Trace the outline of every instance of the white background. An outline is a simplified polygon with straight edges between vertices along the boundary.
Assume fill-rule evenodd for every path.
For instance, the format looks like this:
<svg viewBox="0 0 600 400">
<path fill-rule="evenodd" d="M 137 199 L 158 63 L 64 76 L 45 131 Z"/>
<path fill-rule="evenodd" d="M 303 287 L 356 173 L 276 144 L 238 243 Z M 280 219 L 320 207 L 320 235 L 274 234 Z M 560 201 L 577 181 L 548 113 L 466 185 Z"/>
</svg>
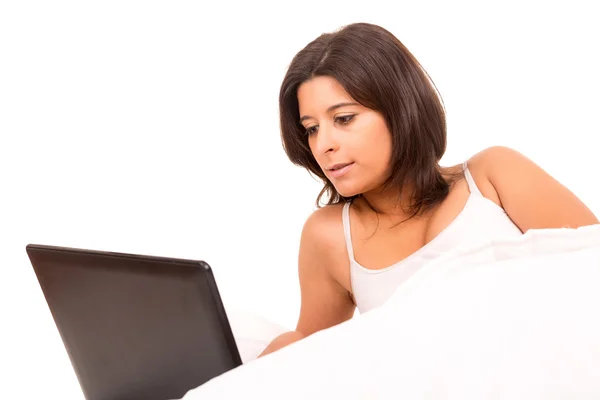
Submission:
<svg viewBox="0 0 600 400">
<path fill-rule="evenodd" d="M 296 2 L 268 6 L 265 2 L 218 3 L 137 1 L 67 2 L 3 1 L 0 5 L 0 319 L 1 396 L 81 399 L 79 387 L 28 260 L 24 245 L 36 243 L 208 260 L 213 267 L 226 307 L 247 310 L 293 329 L 299 306 L 296 266 L 299 235 L 304 220 L 312 210 L 320 185 L 286 159 L 279 139 L 277 99 L 280 82 L 293 55 L 318 35 L 355 21 L 378 23 L 393 32 L 419 59 L 440 90 L 448 113 L 448 151 L 442 163 L 454 165 L 489 145 L 508 145 L 525 153 L 580 196 L 599 215 L 600 197 L 596 183 L 600 65 L 598 54 L 600 31 L 595 2 L 484 2 L 394 2 L 393 10 L 383 2 Z"/>
</svg>

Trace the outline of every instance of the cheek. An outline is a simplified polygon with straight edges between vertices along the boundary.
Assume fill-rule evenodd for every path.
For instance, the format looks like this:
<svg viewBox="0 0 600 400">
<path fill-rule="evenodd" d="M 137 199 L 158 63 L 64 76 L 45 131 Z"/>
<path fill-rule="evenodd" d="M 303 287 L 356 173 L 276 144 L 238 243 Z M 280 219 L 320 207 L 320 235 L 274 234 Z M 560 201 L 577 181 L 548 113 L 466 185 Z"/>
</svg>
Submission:
<svg viewBox="0 0 600 400">
<path fill-rule="evenodd" d="M 386 135 L 382 138 L 380 146 L 380 152 L 381 150 L 380 158 L 383 163 L 387 165 L 390 161 L 391 160 L 392 148 L 392 139 L 390 134 L 386 132 Z"/>
<path fill-rule="evenodd" d="M 389 172 L 391 162 L 392 148 L 391 139 L 387 138 L 381 142 L 380 148 L 378 170 L 379 173 L 387 176 Z"/>
<path fill-rule="evenodd" d="M 371 130 L 369 135 L 365 135 L 364 139 L 361 142 L 361 151 L 366 155 L 368 155 L 369 164 L 378 171 L 386 168 L 390 161 L 392 148 L 391 136 L 387 129 L 384 127 L 377 126 L 376 128 Z"/>
</svg>

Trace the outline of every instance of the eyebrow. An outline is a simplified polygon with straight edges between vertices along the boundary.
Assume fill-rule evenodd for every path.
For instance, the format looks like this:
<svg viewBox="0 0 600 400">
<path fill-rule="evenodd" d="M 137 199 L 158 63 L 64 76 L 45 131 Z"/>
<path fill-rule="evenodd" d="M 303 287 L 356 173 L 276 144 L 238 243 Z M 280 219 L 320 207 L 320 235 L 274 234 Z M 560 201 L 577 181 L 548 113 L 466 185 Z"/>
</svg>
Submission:
<svg viewBox="0 0 600 400">
<path fill-rule="evenodd" d="M 358 103 L 352 102 L 343 102 L 330 106 L 327 110 L 327 112 L 330 112 L 338 108 L 344 107 L 347 106 L 354 106 L 358 105 Z M 299 121 L 301 123 L 305 120 L 311 118 L 310 116 L 302 116 Z"/>
</svg>

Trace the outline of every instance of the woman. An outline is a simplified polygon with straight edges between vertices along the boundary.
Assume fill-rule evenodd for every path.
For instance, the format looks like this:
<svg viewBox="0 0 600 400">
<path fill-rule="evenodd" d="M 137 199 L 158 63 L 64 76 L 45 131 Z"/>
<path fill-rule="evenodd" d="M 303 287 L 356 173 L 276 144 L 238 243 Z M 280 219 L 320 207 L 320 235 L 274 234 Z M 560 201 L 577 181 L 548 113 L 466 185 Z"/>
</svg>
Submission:
<svg viewBox="0 0 600 400">
<path fill-rule="evenodd" d="M 305 168 L 323 181 L 324 187 L 317 200 L 325 199 L 326 206 L 319 208 L 307 219 L 302 232 L 299 256 L 299 277 L 301 289 L 301 310 L 296 330 L 277 337 L 261 355 L 267 354 L 314 333 L 351 319 L 356 307 L 363 313 L 383 304 L 403 282 L 424 264 L 456 246 L 467 246 L 483 240 L 520 235 L 530 229 L 576 227 L 598 223 L 598 219 L 577 197 L 530 160 L 513 150 L 501 146 L 485 149 L 458 166 L 442 167 L 438 164 L 446 148 L 446 126 L 444 109 L 433 84 L 416 59 L 391 33 L 376 25 L 360 23 L 347 26 L 336 32 L 322 35 L 308 45 L 295 56 L 283 81 L 280 93 L 280 124 L 285 151 L 292 162 Z"/>
</svg>

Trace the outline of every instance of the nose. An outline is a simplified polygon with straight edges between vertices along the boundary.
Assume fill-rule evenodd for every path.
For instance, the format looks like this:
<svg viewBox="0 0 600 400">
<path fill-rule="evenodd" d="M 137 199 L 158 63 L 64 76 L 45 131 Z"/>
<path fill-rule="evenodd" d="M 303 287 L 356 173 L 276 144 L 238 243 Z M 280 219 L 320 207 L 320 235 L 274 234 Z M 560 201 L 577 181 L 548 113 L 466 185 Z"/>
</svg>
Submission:
<svg viewBox="0 0 600 400">
<path fill-rule="evenodd" d="M 336 137 L 334 128 L 324 124 L 319 126 L 318 133 L 314 137 L 314 151 L 319 154 L 325 154 L 331 152 L 337 151 L 339 148 L 339 143 Z"/>
</svg>

